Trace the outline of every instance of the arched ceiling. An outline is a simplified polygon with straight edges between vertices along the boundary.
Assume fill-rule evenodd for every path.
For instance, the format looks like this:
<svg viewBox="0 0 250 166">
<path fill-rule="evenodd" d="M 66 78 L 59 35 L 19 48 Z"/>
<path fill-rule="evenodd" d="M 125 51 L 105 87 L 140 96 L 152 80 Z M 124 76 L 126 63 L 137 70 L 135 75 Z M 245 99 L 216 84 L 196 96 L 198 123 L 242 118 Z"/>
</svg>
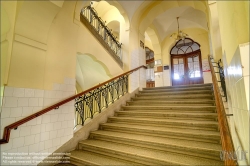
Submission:
<svg viewBox="0 0 250 166">
<path fill-rule="evenodd" d="M 102 21 L 106 21 L 106 23 L 108 23 L 115 20 L 123 23 L 125 22 L 125 20 L 119 11 L 115 6 L 109 4 L 109 3 L 105 1 L 95 2 L 97 1 L 92 1 L 93 5 L 92 6 L 97 12 L 99 17 L 100 17 L 104 20 Z"/>
<path fill-rule="evenodd" d="M 180 29 L 191 28 L 199 28 L 207 30 L 207 2 L 198 0 L 190 1 L 181 1 L 175 0 L 167 1 L 161 0 L 163 1 L 150 1 L 140 0 L 138 1 L 115 1 L 115 3 L 119 3 L 122 7 L 126 13 L 131 22 L 132 18 L 137 21 L 136 25 L 137 23 L 142 34 L 145 32 L 148 27 L 152 25 L 156 28 L 157 32 L 160 36 L 160 40 L 163 41 L 165 37 L 172 33 L 177 31 L 177 26 L 176 17 L 180 17 L 179 21 L 180 23 Z M 110 1 L 106 2 L 107 1 L 103 1 L 97 2 L 93 1 L 93 7 L 97 10 L 99 15 L 103 16 L 115 8 L 114 6 L 110 5 Z"/>
<path fill-rule="evenodd" d="M 138 9 L 145 1 L 146 0 L 132 1 L 127 1 L 123 0 L 125 1 L 118 1 L 123 7 L 126 12 L 128 16 L 129 20 L 131 20 L 135 13 Z"/>
<path fill-rule="evenodd" d="M 206 30 L 207 30 L 207 26 L 206 15 L 201 11 L 187 6 L 184 6 L 180 7 L 172 8 L 163 13 L 159 15 L 154 19 L 153 23 L 159 33 L 160 39 L 162 42 L 165 38 L 165 37 L 177 31 L 178 27 L 176 18 L 179 17 L 179 24 L 180 30 L 188 28 L 200 28 Z"/>
<path fill-rule="evenodd" d="M 165 37 L 172 33 L 177 31 L 177 24 L 176 17 L 180 17 L 179 22 L 180 20 L 180 29 L 191 28 L 200 28 L 208 31 L 207 23 L 208 15 L 208 6 L 207 1 L 202 0 L 184 1 L 174 0 L 170 0 L 148 1 L 142 0 L 140 1 L 117 1 L 123 8 L 126 12 L 128 16 L 130 21 L 137 27 L 138 26 L 141 33 L 143 35 L 147 28 L 153 25 L 158 32 L 161 41 L 163 41 Z"/>
<path fill-rule="evenodd" d="M 92 1 L 93 5 L 91 6 L 94 7 L 94 8 L 98 13 L 99 16 L 102 16 L 106 13 L 116 7 L 112 6 L 108 3 L 104 1 L 96 2 L 97 1 Z"/>
</svg>

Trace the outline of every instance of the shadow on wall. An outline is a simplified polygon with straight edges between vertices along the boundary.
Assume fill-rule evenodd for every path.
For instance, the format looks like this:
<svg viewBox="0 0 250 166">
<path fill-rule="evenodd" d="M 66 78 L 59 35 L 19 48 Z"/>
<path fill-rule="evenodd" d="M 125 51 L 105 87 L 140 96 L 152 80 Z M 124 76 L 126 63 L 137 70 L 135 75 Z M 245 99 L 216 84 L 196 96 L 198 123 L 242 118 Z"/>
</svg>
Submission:
<svg viewBox="0 0 250 166">
<path fill-rule="evenodd" d="M 77 89 L 86 90 L 98 84 L 108 80 L 112 77 L 107 67 L 102 62 L 95 60 L 97 59 L 93 56 L 88 54 L 77 54 L 76 57 L 76 80 L 80 88 Z"/>
</svg>

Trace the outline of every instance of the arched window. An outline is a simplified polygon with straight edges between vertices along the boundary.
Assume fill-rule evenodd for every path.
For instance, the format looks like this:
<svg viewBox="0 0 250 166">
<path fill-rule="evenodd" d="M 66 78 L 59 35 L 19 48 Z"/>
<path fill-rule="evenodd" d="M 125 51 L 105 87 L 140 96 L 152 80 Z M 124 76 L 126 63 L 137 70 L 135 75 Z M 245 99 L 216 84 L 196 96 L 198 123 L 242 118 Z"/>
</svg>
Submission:
<svg viewBox="0 0 250 166">
<path fill-rule="evenodd" d="M 170 53 L 172 55 L 180 55 L 190 53 L 195 51 L 200 50 L 200 44 L 196 42 L 195 43 L 192 39 L 188 38 L 183 39 L 185 40 L 179 40 L 171 50 Z"/>
</svg>

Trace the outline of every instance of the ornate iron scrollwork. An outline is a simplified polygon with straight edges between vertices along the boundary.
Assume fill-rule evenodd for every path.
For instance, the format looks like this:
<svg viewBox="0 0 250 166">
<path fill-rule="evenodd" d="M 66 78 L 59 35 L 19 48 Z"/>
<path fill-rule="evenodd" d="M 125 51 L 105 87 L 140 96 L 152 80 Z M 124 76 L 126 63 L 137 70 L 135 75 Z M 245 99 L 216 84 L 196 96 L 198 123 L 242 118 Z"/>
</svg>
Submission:
<svg viewBox="0 0 250 166">
<path fill-rule="evenodd" d="M 76 119 L 76 125 L 84 125 L 84 121 L 89 118 L 93 118 L 94 114 L 98 112 L 100 113 L 103 109 L 108 107 L 109 104 L 114 103 L 114 101 L 118 99 L 122 96 L 128 92 L 128 77 L 129 73 L 119 78 L 93 90 L 84 95 L 79 97 L 75 99 Z"/>
<path fill-rule="evenodd" d="M 108 44 L 112 51 L 114 51 L 114 52 L 120 60 L 122 59 L 121 52 L 121 47 L 122 43 L 120 43 L 111 31 L 105 24 L 105 23 L 98 15 L 94 8 L 90 6 L 88 6 L 81 10 L 81 15 L 85 17 L 92 26 L 99 34 L 107 44 Z"/>
</svg>

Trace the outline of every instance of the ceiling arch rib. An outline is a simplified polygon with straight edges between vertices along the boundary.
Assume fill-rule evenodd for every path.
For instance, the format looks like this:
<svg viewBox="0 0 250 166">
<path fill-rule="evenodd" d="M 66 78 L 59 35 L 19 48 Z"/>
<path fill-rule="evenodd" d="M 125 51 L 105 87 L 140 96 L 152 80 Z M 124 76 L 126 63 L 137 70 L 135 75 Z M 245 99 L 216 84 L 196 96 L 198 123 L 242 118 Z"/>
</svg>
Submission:
<svg viewBox="0 0 250 166">
<path fill-rule="evenodd" d="M 151 41 L 154 53 L 155 60 L 156 59 L 161 59 L 161 46 L 158 32 L 157 31 L 153 25 L 151 25 L 151 26 L 147 28 L 146 32 L 148 35 Z"/>
<path fill-rule="evenodd" d="M 131 23 L 136 27 L 139 27 L 139 21 L 142 14 L 146 12 L 145 11 L 150 7 L 148 6 L 155 6 L 153 5 L 160 2 L 158 1 L 144 1 L 137 9 L 132 17 Z"/>
<path fill-rule="evenodd" d="M 173 33 L 177 31 L 178 27 L 176 17 L 179 17 L 179 26 L 180 30 L 186 29 L 189 28 L 198 28 L 203 29 L 207 31 L 207 26 L 206 17 L 204 13 L 191 7 L 183 6 L 181 7 L 176 7 L 172 8 L 157 16 L 154 20 L 152 24 L 154 25 L 159 33 L 160 39 L 160 41 L 162 41 L 168 36 Z"/>
<path fill-rule="evenodd" d="M 188 1 L 162 1 L 162 2 L 156 5 L 151 7 L 142 14 L 140 21 L 139 29 L 141 33 L 144 33 L 148 26 L 151 25 L 155 18 L 168 10 L 172 8 L 181 7 L 189 7 L 202 12 L 205 14 L 205 21 L 206 19 L 207 11 L 206 4 L 202 2 Z"/>
<path fill-rule="evenodd" d="M 118 9 L 119 12 L 123 17 L 125 21 L 126 26 L 129 27 L 130 24 L 130 20 L 129 20 L 127 12 L 125 11 L 123 7 L 119 2 L 114 0 L 115 1 L 105 1 L 108 3 Z"/>
</svg>

